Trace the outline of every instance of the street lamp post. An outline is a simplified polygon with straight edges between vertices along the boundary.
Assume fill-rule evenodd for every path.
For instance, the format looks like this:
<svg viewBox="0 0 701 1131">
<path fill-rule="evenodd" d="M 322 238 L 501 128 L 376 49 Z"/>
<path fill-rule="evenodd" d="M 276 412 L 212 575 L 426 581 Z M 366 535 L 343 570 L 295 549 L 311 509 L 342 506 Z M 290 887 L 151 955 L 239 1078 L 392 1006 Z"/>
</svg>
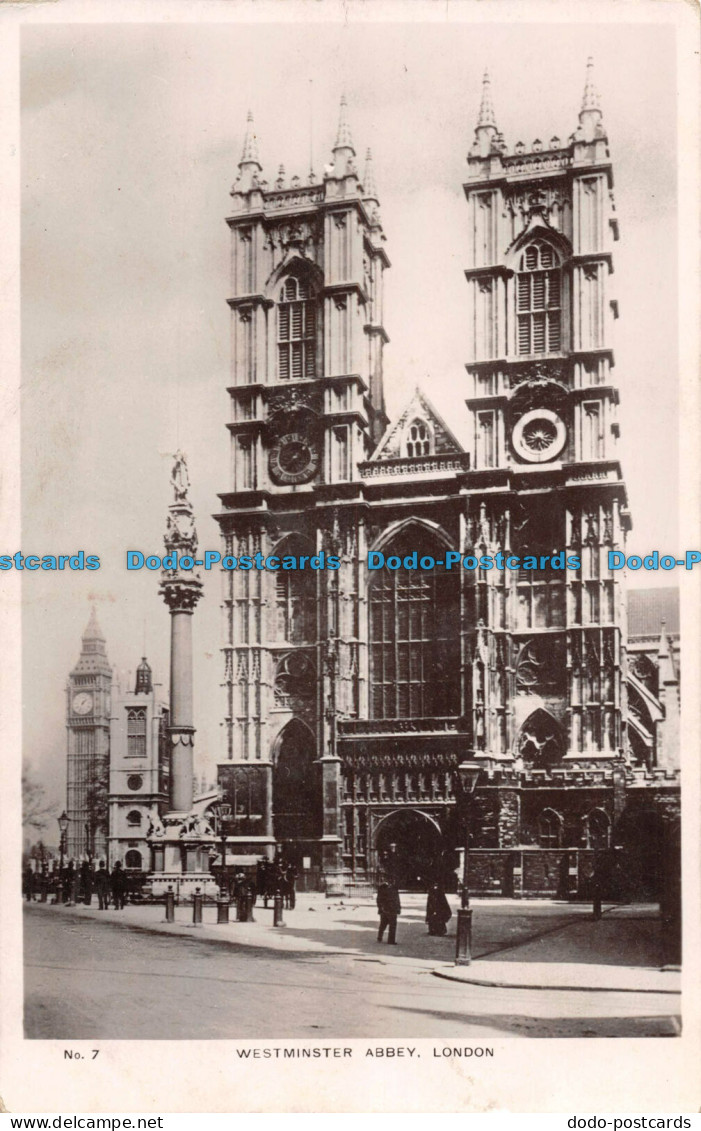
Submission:
<svg viewBox="0 0 701 1131">
<path fill-rule="evenodd" d="M 475 790 L 481 767 L 477 761 L 465 760 L 457 769 L 461 788 L 464 824 L 464 842 L 463 875 L 461 898 L 461 906 L 457 913 L 457 925 L 455 965 L 469 965 L 472 960 L 472 912 L 469 901 L 469 811 L 471 800 Z"/>
<path fill-rule="evenodd" d="M 65 809 L 57 820 L 60 832 L 59 853 L 59 876 L 57 896 L 57 902 L 63 902 L 63 881 L 64 857 L 66 850 L 66 841 L 69 819 Z"/>
<path fill-rule="evenodd" d="M 223 803 L 218 806 L 217 815 L 217 829 L 221 841 L 222 889 L 226 886 L 228 895 L 228 885 L 226 885 L 227 872 L 226 871 L 227 825 L 232 813 L 232 807 L 227 803 Z"/>
</svg>

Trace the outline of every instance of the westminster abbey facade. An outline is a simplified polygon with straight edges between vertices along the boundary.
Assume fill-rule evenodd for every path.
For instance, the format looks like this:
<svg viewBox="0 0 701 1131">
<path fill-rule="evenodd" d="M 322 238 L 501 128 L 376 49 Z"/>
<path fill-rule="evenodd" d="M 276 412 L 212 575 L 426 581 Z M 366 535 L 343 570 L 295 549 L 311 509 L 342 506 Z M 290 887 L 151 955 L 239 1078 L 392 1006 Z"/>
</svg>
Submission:
<svg viewBox="0 0 701 1131">
<path fill-rule="evenodd" d="M 227 750 L 218 781 L 231 810 L 230 845 L 240 855 L 285 853 L 312 882 L 371 880 L 390 855 L 401 885 L 422 887 L 434 876 L 450 881 L 464 836 L 457 767 L 468 758 L 481 766 L 470 818 L 471 888 L 488 894 L 570 896 L 585 889 L 595 853 L 619 850 L 622 874 L 637 876 L 639 894 L 654 888 L 656 860 L 678 815 L 678 655 L 662 624 L 653 643 L 629 664 L 623 574 L 608 570 L 608 550 L 623 549 L 630 520 L 616 445 L 618 399 L 610 332 L 618 311 L 610 287 L 617 226 L 609 148 L 590 66 L 577 128 L 571 137 L 508 149 L 496 122 L 486 75 L 464 189 L 468 241 L 466 357 L 456 358 L 455 412 L 466 402 L 472 432 L 466 451 L 420 389 L 397 420 L 388 421 L 383 397 L 384 277 L 389 264 L 370 152 L 360 169 L 343 100 L 333 159 L 321 178 L 265 180 L 250 119 L 230 213 L 232 355 L 230 402 L 231 478 L 216 513 L 226 555 L 295 558 L 297 569 L 233 570 L 224 574 L 226 724 Z M 576 555 L 580 570 L 366 569 L 367 554 L 374 550 L 388 556 L 464 554 Z M 339 569 L 319 568 L 330 555 L 340 559 Z"/>
</svg>

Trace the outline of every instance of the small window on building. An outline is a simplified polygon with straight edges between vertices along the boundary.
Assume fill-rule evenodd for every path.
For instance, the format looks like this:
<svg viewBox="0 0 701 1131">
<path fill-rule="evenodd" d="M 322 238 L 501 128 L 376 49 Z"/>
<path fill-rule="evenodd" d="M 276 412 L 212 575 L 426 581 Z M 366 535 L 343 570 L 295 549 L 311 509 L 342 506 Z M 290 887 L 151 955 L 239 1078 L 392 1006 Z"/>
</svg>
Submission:
<svg viewBox="0 0 701 1131">
<path fill-rule="evenodd" d="M 127 756 L 132 757 L 146 757 L 146 708 L 127 708 Z"/>
<path fill-rule="evenodd" d="M 139 870 L 142 868 L 142 857 L 140 851 L 131 848 L 125 855 L 125 868 Z"/>
<path fill-rule="evenodd" d="M 128 813 L 127 818 L 127 824 L 131 827 L 137 827 L 141 825 L 142 821 L 142 815 L 139 811 L 133 810 Z"/>
<path fill-rule="evenodd" d="M 590 811 L 583 819 L 583 838 L 585 846 L 590 849 L 601 850 L 609 847 L 610 839 L 610 821 L 606 812 L 602 809 L 597 808 Z"/>
<path fill-rule="evenodd" d="M 431 435 L 427 424 L 423 420 L 415 419 L 411 424 L 407 432 L 406 445 L 406 454 L 409 458 L 431 454 Z"/>
<path fill-rule="evenodd" d="M 551 809 L 545 809 L 541 814 L 538 821 L 538 841 L 541 847 L 546 848 L 556 848 L 561 846 L 562 842 L 562 820 L 559 814 Z"/>
</svg>

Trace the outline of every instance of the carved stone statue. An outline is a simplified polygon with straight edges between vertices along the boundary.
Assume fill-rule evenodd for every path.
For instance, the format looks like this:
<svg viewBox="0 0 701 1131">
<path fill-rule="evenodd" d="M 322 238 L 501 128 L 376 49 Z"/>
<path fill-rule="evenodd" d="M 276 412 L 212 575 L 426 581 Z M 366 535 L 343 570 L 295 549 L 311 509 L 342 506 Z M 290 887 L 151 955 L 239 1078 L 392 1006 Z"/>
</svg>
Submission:
<svg viewBox="0 0 701 1131">
<path fill-rule="evenodd" d="M 175 454 L 173 469 L 171 473 L 171 482 L 173 486 L 176 502 L 186 501 L 190 485 L 190 481 L 185 456 L 180 450 Z"/>
</svg>

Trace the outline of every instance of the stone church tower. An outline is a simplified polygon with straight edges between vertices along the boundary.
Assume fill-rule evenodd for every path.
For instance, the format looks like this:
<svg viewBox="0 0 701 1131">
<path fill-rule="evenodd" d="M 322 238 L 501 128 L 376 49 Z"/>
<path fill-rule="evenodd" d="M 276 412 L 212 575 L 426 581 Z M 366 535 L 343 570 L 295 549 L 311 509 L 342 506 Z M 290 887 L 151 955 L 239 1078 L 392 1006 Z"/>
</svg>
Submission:
<svg viewBox="0 0 701 1131">
<path fill-rule="evenodd" d="M 400 884 L 420 886 L 438 874 L 450 880 L 464 832 L 456 769 L 467 758 L 481 764 L 471 823 L 471 887 L 496 894 L 571 894 L 584 887 L 594 853 L 624 841 L 645 842 L 635 817 L 675 789 L 673 770 L 656 766 L 653 752 L 638 766 L 628 738 L 625 607 L 620 577 L 608 569 L 608 550 L 623 548 L 630 520 L 616 445 L 618 430 L 611 327 L 618 311 L 611 289 L 612 245 L 618 237 L 608 145 L 590 63 L 577 128 L 570 138 L 507 148 L 497 126 L 487 75 L 464 186 L 469 237 L 467 386 L 456 359 L 456 388 L 465 387 L 472 439 L 467 453 L 419 389 L 397 422 L 387 428 L 382 387 L 384 241 L 370 155 L 360 177 L 343 101 L 333 159 L 322 180 L 264 182 L 251 119 L 232 197 L 232 286 L 231 483 L 217 515 L 227 553 L 240 563 L 224 577 L 228 760 L 219 767 L 220 784 L 232 809 L 237 853 L 282 850 L 310 875 L 371 877 L 389 856 Z M 521 560 L 517 568 L 447 568 L 446 552 Z M 401 568 L 367 569 L 368 551 Z M 257 554 L 273 559 L 265 570 L 240 566 Z M 319 568 L 322 554 L 339 559 L 338 569 Z M 565 569 L 566 557 L 579 557 L 582 568 Z"/>
<path fill-rule="evenodd" d="M 388 265 L 369 150 L 360 176 L 343 98 L 332 162 L 319 182 L 311 170 L 304 183 L 280 170 L 272 185 L 264 179 L 251 115 L 232 195 L 231 248 L 232 381 L 231 386 L 231 489 L 224 494 L 218 520 L 227 556 L 275 555 L 280 561 L 295 558 L 298 569 L 236 571 L 225 575 L 227 737 L 229 762 L 220 768 L 220 781 L 234 810 L 234 831 L 254 853 L 283 842 L 302 865 L 331 872 L 339 871 L 339 761 L 335 747 L 335 710 L 350 711 L 359 686 L 357 515 L 362 499 L 359 465 L 371 454 L 386 425 L 382 380 L 384 270 Z M 320 554 L 341 553 L 343 566 L 336 574 L 318 568 Z M 351 523 L 341 523 L 341 513 L 353 514 Z"/>
</svg>

